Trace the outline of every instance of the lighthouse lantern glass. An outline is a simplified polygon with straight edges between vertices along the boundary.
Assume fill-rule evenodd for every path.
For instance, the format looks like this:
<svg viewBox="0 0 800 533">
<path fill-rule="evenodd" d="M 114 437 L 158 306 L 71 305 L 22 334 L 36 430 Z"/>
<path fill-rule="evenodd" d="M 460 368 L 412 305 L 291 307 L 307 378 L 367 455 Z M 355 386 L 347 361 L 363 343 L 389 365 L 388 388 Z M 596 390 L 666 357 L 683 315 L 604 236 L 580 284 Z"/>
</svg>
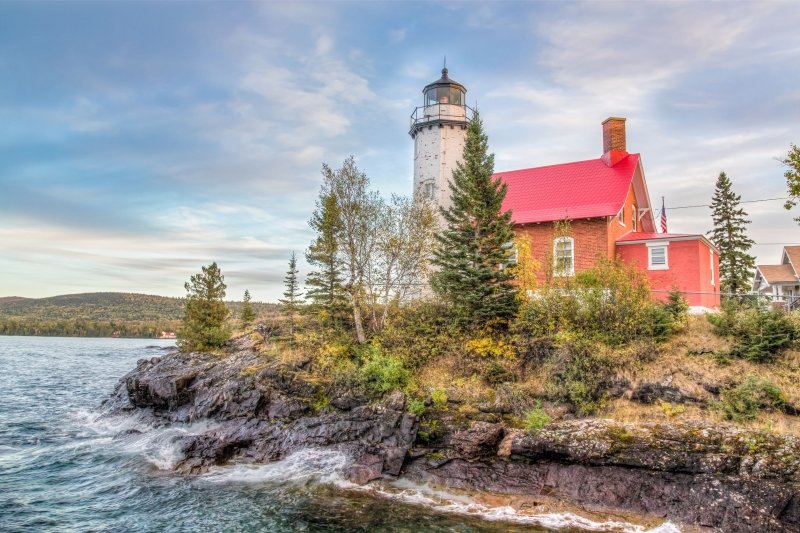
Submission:
<svg viewBox="0 0 800 533">
<path fill-rule="evenodd" d="M 463 105 L 464 99 L 462 90 L 456 87 L 439 86 L 429 89 L 426 93 L 425 106 L 440 104 Z"/>
</svg>

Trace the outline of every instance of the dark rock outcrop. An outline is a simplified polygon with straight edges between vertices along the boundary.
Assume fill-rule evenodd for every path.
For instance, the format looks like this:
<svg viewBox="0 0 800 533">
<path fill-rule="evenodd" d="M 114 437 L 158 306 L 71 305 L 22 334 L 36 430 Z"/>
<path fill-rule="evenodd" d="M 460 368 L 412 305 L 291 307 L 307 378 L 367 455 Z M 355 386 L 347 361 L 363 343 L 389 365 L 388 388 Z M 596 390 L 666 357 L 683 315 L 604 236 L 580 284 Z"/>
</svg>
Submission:
<svg viewBox="0 0 800 533">
<path fill-rule="evenodd" d="M 210 423 L 178 439 L 183 456 L 176 469 L 192 474 L 229 461 L 252 463 L 278 460 L 303 447 L 326 447 L 344 451 L 351 459 L 343 474 L 358 484 L 389 475 L 461 489 L 530 496 L 543 500 L 563 501 L 601 512 L 618 511 L 668 518 L 676 522 L 730 532 L 759 531 L 800 531 L 800 445 L 794 437 L 698 424 L 626 424 L 596 419 L 555 422 L 531 434 L 492 421 L 440 418 L 441 436 L 423 447 L 417 439 L 418 417 L 406 412 L 405 396 L 398 391 L 372 403 L 358 392 L 345 392 L 333 398 L 299 366 L 281 366 L 254 352 L 244 339 L 233 344 L 234 353 L 225 355 L 172 353 L 159 358 L 140 360 L 135 370 L 124 376 L 106 406 L 110 412 L 135 411 L 155 426 L 206 421 Z M 673 391 L 660 388 L 656 395 L 667 400 Z"/>
<path fill-rule="evenodd" d="M 800 531 L 798 504 L 800 497 L 800 444 L 795 438 L 699 425 L 630 425 L 604 420 L 577 420 L 552 424 L 534 434 L 512 429 L 498 445 L 493 460 L 485 448 L 485 429 L 459 430 L 442 441 L 456 444 L 443 449 L 444 459 L 435 454 L 416 456 L 407 463 L 403 474 L 414 480 L 465 489 L 524 495 L 567 502 L 598 511 L 614 509 L 671 519 L 677 522 L 729 532 L 772 531 Z M 482 449 L 480 461 L 473 449 Z"/>
<path fill-rule="evenodd" d="M 123 377 L 107 406 L 111 412 L 142 410 L 152 424 L 161 425 L 209 420 L 216 422 L 210 429 L 180 438 L 180 447 L 184 459 L 176 465 L 179 471 L 195 473 L 229 461 L 252 462 L 273 461 L 304 447 L 333 447 L 346 451 L 361 468 L 353 471 L 355 480 L 364 482 L 384 474 L 399 475 L 406 454 L 416 438 L 417 416 L 405 412 L 405 396 L 398 392 L 375 404 L 368 404 L 365 397 L 353 396 L 336 408 L 318 408 L 328 402 L 323 388 L 289 369 L 265 365 L 263 356 L 247 350 L 226 356 L 174 353 L 164 357 L 139 361 L 136 369 Z"/>
<path fill-rule="evenodd" d="M 643 383 L 633 389 L 630 400 L 646 404 L 654 404 L 659 401 L 664 401 L 674 403 L 692 403 L 700 401 L 697 398 L 685 391 L 675 386 L 655 383 Z"/>
</svg>

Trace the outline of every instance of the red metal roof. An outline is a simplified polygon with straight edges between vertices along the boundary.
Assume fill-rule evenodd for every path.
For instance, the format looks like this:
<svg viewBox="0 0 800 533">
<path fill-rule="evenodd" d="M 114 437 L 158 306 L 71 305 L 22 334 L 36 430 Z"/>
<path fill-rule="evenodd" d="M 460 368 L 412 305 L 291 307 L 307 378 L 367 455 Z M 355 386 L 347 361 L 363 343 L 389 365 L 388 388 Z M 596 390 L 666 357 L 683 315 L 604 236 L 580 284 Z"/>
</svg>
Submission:
<svg viewBox="0 0 800 533">
<path fill-rule="evenodd" d="M 574 219 L 601 217 L 616 215 L 624 203 L 639 161 L 639 154 L 630 154 L 612 167 L 607 166 L 601 158 L 541 167 L 495 173 L 493 177 L 502 179 L 508 186 L 508 191 L 502 207 L 504 211 L 511 210 L 514 223 L 519 224 L 560 220 L 565 218 Z"/>
</svg>

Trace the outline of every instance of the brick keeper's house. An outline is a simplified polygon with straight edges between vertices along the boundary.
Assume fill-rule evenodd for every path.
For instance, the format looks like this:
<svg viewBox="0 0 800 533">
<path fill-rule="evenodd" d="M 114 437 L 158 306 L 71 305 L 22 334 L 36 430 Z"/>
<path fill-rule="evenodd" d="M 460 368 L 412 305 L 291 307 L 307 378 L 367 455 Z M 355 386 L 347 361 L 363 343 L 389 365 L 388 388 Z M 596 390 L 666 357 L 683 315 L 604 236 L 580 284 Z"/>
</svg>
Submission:
<svg viewBox="0 0 800 533">
<path fill-rule="evenodd" d="M 502 209 L 511 211 L 516 230 L 529 236 L 534 260 L 546 265 L 550 257 L 554 257 L 558 275 L 569 275 L 593 267 L 600 256 L 611 259 L 616 257 L 645 271 L 655 298 L 664 300 L 669 290 L 676 287 L 683 292 L 690 305 L 697 308 L 716 308 L 720 306 L 718 260 L 718 250 L 701 234 L 658 233 L 640 155 L 626 152 L 625 118 L 609 118 L 603 122 L 603 155 L 595 159 L 496 173 L 495 177 L 507 183 L 509 189 Z M 570 221 L 570 236 L 556 237 L 554 222 L 565 219 Z"/>
</svg>

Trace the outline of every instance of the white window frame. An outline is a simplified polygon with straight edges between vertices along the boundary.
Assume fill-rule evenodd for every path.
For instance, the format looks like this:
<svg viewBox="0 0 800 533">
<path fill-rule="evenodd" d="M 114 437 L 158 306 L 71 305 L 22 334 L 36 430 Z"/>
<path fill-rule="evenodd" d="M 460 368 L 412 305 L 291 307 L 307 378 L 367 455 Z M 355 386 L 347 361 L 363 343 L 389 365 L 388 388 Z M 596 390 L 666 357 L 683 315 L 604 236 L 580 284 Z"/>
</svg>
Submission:
<svg viewBox="0 0 800 533">
<path fill-rule="evenodd" d="M 618 221 L 621 226 L 625 226 L 624 217 L 624 204 L 620 209 L 617 216 Z"/>
<path fill-rule="evenodd" d="M 631 205 L 632 227 L 632 231 L 636 232 L 638 229 L 637 209 L 635 205 Z"/>
<path fill-rule="evenodd" d="M 575 268 L 575 249 L 574 238 L 570 237 L 559 237 L 553 240 L 553 275 L 560 277 L 569 277 L 574 276 Z M 558 266 L 558 244 L 562 243 L 568 241 L 570 245 L 571 259 L 570 269 L 568 271 L 559 269 Z"/>
<path fill-rule="evenodd" d="M 711 286 L 715 286 L 714 265 L 714 252 L 713 250 L 709 250 L 710 254 L 710 272 Z"/>
<path fill-rule="evenodd" d="M 646 244 L 648 251 L 648 270 L 669 270 L 669 242 L 664 242 L 662 243 L 648 243 Z M 652 259 L 652 250 L 655 248 L 663 248 L 664 252 L 664 264 L 653 264 Z"/>
</svg>

